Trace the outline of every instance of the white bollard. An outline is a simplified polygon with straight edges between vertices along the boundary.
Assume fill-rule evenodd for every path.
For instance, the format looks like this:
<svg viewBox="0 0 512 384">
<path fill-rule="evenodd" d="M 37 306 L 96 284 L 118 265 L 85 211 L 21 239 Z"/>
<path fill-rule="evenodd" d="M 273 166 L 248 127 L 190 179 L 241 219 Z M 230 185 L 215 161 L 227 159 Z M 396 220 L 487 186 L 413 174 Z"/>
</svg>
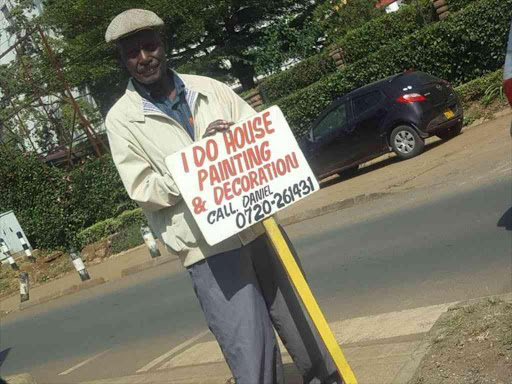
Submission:
<svg viewBox="0 0 512 384">
<path fill-rule="evenodd" d="M 29 300 L 29 277 L 27 272 L 21 272 L 19 276 L 20 286 L 20 302 L 25 302 L 25 301 Z"/>
<path fill-rule="evenodd" d="M 157 245 L 150 228 L 148 226 L 142 225 L 140 229 L 140 231 L 145 243 L 149 250 L 151 257 L 154 258 L 161 256 L 161 254 L 159 250 Z"/>
<path fill-rule="evenodd" d="M 17 236 L 23 248 L 28 261 L 33 262 L 31 263 L 35 262 L 35 259 L 32 254 L 31 250 L 21 232 L 19 230 L 17 233 Z"/>
<path fill-rule="evenodd" d="M 75 250 L 73 248 L 70 252 L 70 257 L 74 266 L 80 277 L 81 281 L 85 281 L 90 279 L 90 277 L 82 260 L 79 253 Z"/>
<path fill-rule="evenodd" d="M 7 257 L 7 259 L 10 265 L 13 270 L 19 270 L 19 268 L 16 262 L 11 254 L 9 249 L 7 245 L 3 239 L 1 237 L 0 239 L 0 248 L 3 254 L 4 253 Z"/>
</svg>

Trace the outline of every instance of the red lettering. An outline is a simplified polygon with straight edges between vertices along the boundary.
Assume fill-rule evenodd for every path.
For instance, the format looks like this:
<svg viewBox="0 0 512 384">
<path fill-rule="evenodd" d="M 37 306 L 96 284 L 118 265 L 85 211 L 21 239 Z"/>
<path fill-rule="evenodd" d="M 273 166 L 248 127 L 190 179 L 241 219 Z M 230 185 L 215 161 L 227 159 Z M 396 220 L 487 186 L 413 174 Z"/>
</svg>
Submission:
<svg viewBox="0 0 512 384">
<path fill-rule="evenodd" d="M 232 186 L 233 192 L 235 196 L 240 196 L 242 192 L 241 188 L 240 187 L 241 181 L 240 183 L 240 178 L 237 178 L 233 180 L 233 184 Z M 238 190 L 237 188 L 238 185 Z"/>
<path fill-rule="evenodd" d="M 260 149 L 261 157 L 264 162 L 269 161 L 271 157 L 271 151 L 268 149 L 269 143 L 270 142 L 266 141 L 261 144 Z"/>
<path fill-rule="evenodd" d="M 255 139 L 252 127 L 252 125 L 251 121 L 249 121 L 243 125 L 245 133 L 247 143 L 250 144 L 251 144 L 255 143 Z"/>
<path fill-rule="evenodd" d="M 209 139 L 206 143 L 206 152 L 207 156 L 210 161 L 214 161 L 217 159 L 218 155 L 218 147 L 216 141 L 212 139 Z"/>
<path fill-rule="evenodd" d="M 214 200 L 216 205 L 220 205 L 223 199 L 223 188 L 221 187 L 214 187 L 213 193 L 214 195 Z"/>
<path fill-rule="evenodd" d="M 265 129 L 265 131 L 268 133 L 266 134 L 271 134 L 276 131 L 272 128 L 270 128 L 272 121 L 267 119 L 269 118 L 270 112 L 268 112 L 268 111 L 263 114 L 263 121 Z"/>
<path fill-rule="evenodd" d="M 224 183 L 224 193 L 226 200 L 230 200 L 234 197 L 231 190 L 231 184 L 229 181 Z"/>
<path fill-rule="evenodd" d="M 258 139 L 262 138 L 265 136 L 265 132 L 263 128 L 261 128 L 262 121 L 260 117 L 255 117 L 253 121 L 253 128 L 255 132 L 255 137 Z"/>
<path fill-rule="evenodd" d="M 199 186 L 200 191 L 203 191 L 203 184 L 205 180 L 206 180 L 208 176 L 208 172 L 206 170 L 202 169 L 201 168 L 198 172 L 198 176 Z"/>
<path fill-rule="evenodd" d="M 213 185 L 221 182 L 217 169 L 215 165 L 211 165 L 209 169 L 210 171 L 210 185 Z"/>
<path fill-rule="evenodd" d="M 232 153 L 230 152 L 236 152 L 236 148 L 235 141 L 232 130 L 230 130 L 223 133 L 224 141 L 226 150 L 228 155 Z"/>
<path fill-rule="evenodd" d="M 200 146 L 194 146 L 193 149 L 193 156 L 196 167 L 201 167 L 205 159 L 206 155 L 204 149 Z"/>
<path fill-rule="evenodd" d="M 188 162 L 186 156 L 187 155 L 183 152 L 181 153 L 182 157 L 182 161 L 185 173 L 188 173 L 189 171 Z"/>
</svg>

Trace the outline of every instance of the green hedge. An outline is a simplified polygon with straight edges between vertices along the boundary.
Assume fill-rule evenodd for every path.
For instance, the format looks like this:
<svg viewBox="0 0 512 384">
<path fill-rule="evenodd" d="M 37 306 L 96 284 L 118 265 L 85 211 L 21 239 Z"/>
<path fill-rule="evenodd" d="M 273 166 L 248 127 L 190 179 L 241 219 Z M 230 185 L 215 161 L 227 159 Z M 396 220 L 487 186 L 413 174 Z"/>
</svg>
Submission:
<svg viewBox="0 0 512 384">
<path fill-rule="evenodd" d="M 432 24 L 381 49 L 365 58 L 342 69 L 320 81 L 277 102 L 283 111 L 296 136 L 302 136 L 319 113 L 335 99 L 357 88 L 407 69 L 413 68 L 433 74 L 457 85 L 475 79 L 500 68 L 504 64 L 506 41 L 512 7 L 512 0 L 477 0 L 443 22 Z"/>
<path fill-rule="evenodd" d="M 3 148 L 0 152 L 0 212 L 13 210 L 33 247 L 44 249 L 68 248 L 73 242 L 77 233 L 99 221 L 116 216 L 122 211 L 135 208 L 136 204 L 130 200 L 119 177 L 111 158 L 106 155 L 103 160 L 93 159 L 86 160 L 70 171 L 49 166 L 32 154 L 25 154 L 18 151 Z"/>
<path fill-rule="evenodd" d="M 115 218 L 110 218 L 99 222 L 77 233 L 75 246 L 80 249 L 81 249 L 87 245 L 97 242 L 115 233 L 133 229 L 134 226 L 139 232 L 141 224 L 147 224 L 146 218 L 141 209 L 139 208 L 132 210 L 123 212 L 122 214 Z M 138 236 L 142 238 L 140 232 Z"/>
<path fill-rule="evenodd" d="M 386 14 L 367 23 L 357 29 L 351 31 L 340 39 L 335 41 L 334 45 L 342 48 L 344 52 L 344 58 L 347 63 L 352 63 L 363 58 L 398 39 L 414 32 L 435 21 L 433 17 L 432 6 L 430 0 L 422 0 L 413 5 L 407 5 L 396 12 Z"/>
<path fill-rule="evenodd" d="M 456 87 L 456 91 L 460 97 L 463 105 L 467 105 L 472 102 L 478 100 L 482 99 L 485 95 L 487 90 L 494 87 L 499 87 L 503 85 L 503 69 L 496 70 L 497 71 L 481 77 Z"/>
<path fill-rule="evenodd" d="M 362 59 L 401 38 L 417 31 L 436 20 L 432 5 L 430 0 L 420 0 L 416 3 L 407 5 L 398 11 L 381 16 L 348 33 L 326 49 L 324 53 L 310 58 L 285 71 L 266 78 L 259 87 L 263 94 L 267 103 L 274 102 L 318 81 L 327 75 L 335 72 L 336 68 L 333 61 L 329 58 L 328 53 L 337 47 L 342 47 L 346 63 L 350 64 Z M 451 13 L 457 12 L 476 0 L 448 0 Z"/>
<path fill-rule="evenodd" d="M 293 67 L 283 72 L 271 76 L 265 79 L 259 86 L 259 90 L 263 95 L 266 102 L 274 101 L 316 82 L 320 80 L 328 74 L 332 73 L 336 70 L 336 66 L 333 60 L 327 55 L 317 55 L 302 61 Z"/>
</svg>

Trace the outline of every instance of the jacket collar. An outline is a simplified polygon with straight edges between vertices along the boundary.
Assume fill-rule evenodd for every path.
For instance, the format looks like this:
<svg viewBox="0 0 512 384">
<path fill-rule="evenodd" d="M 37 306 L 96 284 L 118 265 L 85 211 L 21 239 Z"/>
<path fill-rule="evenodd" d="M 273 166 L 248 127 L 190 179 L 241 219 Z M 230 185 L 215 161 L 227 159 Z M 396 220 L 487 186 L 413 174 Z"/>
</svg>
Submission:
<svg viewBox="0 0 512 384">
<path fill-rule="evenodd" d="M 130 78 L 125 93 L 124 98 L 126 98 L 131 107 L 126 112 L 127 118 L 131 121 L 144 122 L 146 116 L 156 114 L 165 115 L 152 102 L 141 96 L 135 87 L 133 78 Z M 193 114 L 199 95 L 207 98 L 211 93 L 208 89 L 195 85 L 188 84 L 186 78 L 172 70 L 171 70 L 183 83 L 185 87 L 184 90 L 186 99 Z"/>
</svg>

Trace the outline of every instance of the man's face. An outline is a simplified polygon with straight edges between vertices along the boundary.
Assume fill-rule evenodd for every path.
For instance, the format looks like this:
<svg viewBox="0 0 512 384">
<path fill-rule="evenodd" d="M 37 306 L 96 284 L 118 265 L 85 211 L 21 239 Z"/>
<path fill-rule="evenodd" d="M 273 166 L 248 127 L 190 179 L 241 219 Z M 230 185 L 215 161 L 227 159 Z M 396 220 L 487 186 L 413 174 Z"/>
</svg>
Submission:
<svg viewBox="0 0 512 384">
<path fill-rule="evenodd" d="M 152 85 L 162 80 L 166 72 L 166 57 L 164 48 L 158 32 L 154 30 L 143 30 L 121 39 L 118 44 L 122 61 L 130 74 L 135 80 L 144 85 Z"/>
</svg>

